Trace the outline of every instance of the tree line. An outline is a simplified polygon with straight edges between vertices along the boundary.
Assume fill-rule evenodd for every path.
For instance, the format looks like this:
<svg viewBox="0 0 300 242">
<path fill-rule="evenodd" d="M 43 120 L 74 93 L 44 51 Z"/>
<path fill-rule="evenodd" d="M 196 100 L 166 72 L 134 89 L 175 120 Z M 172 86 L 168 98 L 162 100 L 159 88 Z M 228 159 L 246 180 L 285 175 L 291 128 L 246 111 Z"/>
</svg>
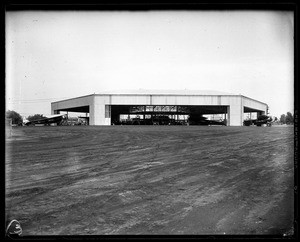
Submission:
<svg viewBox="0 0 300 242">
<path fill-rule="evenodd" d="M 286 115 L 284 114 L 283 113 L 280 117 L 280 123 L 285 124 L 294 124 L 294 115 L 289 112 L 288 111 Z"/>
<path fill-rule="evenodd" d="M 6 111 L 6 118 L 12 119 L 12 124 L 17 125 L 24 123 L 23 122 L 23 118 L 20 114 L 15 111 L 11 110 L 7 110 L 9 111 Z M 33 114 L 35 115 L 31 115 L 27 117 L 27 120 L 30 121 L 34 121 L 45 117 L 41 114 Z"/>
</svg>

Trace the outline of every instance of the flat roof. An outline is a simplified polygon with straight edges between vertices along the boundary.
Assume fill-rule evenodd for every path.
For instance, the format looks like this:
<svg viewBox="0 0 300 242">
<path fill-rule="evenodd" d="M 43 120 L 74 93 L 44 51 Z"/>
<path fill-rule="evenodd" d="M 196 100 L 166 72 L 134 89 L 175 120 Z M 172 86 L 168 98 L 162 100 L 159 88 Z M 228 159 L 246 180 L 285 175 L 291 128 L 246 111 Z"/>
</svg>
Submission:
<svg viewBox="0 0 300 242">
<path fill-rule="evenodd" d="M 188 89 L 182 90 L 154 90 L 142 89 L 139 89 L 135 90 L 118 90 L 104 91 L 100 93 L 96 93 L 88 95 L 71 98 L 53 102 L 50 103 L 56 103 L 75 99 L 87 97 L 92 96 L 102 96 L 113 95 L 120 96 L 135 95 L 139 96 L 148 95 L 152 95 L 154 96 L 159 95 L 174 96 L 172 95 L 185 96 L 217 96 L 240 96 L 244 98 L 258 102 L 268 106 L 266 103 L 257 100 L 252 98 L 247 97 L 243 95 L 217 91 L 211 90 L 186 90 Z"/>
<path fill-rule="evenodd" d="M 122 90 L 117 90 L 103 91 L 98 93 L 98 95 L 236 95 L 236 94 L 211 90 L 192 90 L 186 89 L 182 90 L 175 90 L 169 89 L 171 90 L 155 89 L 124 89 Z"/>
</svg>

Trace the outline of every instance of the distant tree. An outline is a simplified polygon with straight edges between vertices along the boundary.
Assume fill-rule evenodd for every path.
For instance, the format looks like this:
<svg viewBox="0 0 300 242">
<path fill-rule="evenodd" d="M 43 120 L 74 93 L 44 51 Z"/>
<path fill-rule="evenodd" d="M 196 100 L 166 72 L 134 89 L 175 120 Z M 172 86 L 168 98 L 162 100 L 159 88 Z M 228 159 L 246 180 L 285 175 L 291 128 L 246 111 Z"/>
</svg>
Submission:
<svg viewBox="0 0 300 242">
<path fill-rule="evenodd" d="M 282 114 L 280 118 L 280 123 L 285 124 L 286 124 L 286 115 L 284 114 Z"/>
<path fill-rule="evenodd" d="M 35 115 L 28 116 L 27 120 L 29 121 L 33 121 L 44 118 L 45 117 L 41 114 L 33 114 Z"/>
<path fill-rule="evenodd" d="M 287 112 L 286 119 L 286 124 L 293 124 L 294 123 L 294 119 L 292 114 L 289 112 Z"/>
<path fill-rule="evenodd" d="M 8 110 L 6 113 L 6 118 L 8 118 L 12 119 L 12 124 L 18 124 L 22 123 L 22 116 L 18 113 L 12 110 Z"/>
</svg>

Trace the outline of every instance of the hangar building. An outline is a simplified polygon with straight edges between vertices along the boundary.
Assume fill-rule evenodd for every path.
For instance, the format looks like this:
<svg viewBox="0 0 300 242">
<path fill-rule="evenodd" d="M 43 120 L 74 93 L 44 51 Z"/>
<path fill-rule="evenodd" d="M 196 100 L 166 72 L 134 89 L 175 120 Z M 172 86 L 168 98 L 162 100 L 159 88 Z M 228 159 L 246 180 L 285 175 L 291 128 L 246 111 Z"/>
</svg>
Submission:
<svg viewBox="0 0 300 242">
<path fill-rule="evenodd" d="M 51 103 L 51 114 L 58 114 L 61 112 L 75 112 L 86 113 L 86 118 L 89 119 L 89 125 L 111 125 L 119 122 L 126 117 L 136 120 L 141 120 L 145 124 L 149 124 L 145 121 L 157 118 L 170 117 L 170 120 L 182 121 L 186 120 L 189 115 L 222 115 L 225 121 L 227 126 L 242 126 L 244 119 L 244 113 L 255 113 L 258 115 L 267 114 L 269 108 L 267 104 L 239 94 L 240 95 L 213 91 L 191 91 L 185 90 L 181 91 L 137 90 L 133 91 L 121 91 L 97 94 L 93 94 L 54 102 Z"/>
</svg>

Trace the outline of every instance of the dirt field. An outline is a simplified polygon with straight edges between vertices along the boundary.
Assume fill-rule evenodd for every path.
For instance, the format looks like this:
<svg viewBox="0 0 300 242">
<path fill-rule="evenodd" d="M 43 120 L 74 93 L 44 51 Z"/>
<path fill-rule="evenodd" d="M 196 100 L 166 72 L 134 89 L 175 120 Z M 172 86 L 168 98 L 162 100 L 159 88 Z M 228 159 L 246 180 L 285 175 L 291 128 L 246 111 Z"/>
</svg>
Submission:
<svg viewBox="0 0 300 242">
<path fill-rule="evenodd" d="M 106 235 L 110 234 L 177 235 L 254 235 L 291 234 L 293 230 L 294 208 L 294 134 L 293 127 L 214 127 L 192 126 L 110 126 L 104 127 L 78 126 L 58 127 L 13 127 L 12 135 L 6 142 L 6 220 L 17 219 L 22 225 L 24 235 Z"/>
</svg>

